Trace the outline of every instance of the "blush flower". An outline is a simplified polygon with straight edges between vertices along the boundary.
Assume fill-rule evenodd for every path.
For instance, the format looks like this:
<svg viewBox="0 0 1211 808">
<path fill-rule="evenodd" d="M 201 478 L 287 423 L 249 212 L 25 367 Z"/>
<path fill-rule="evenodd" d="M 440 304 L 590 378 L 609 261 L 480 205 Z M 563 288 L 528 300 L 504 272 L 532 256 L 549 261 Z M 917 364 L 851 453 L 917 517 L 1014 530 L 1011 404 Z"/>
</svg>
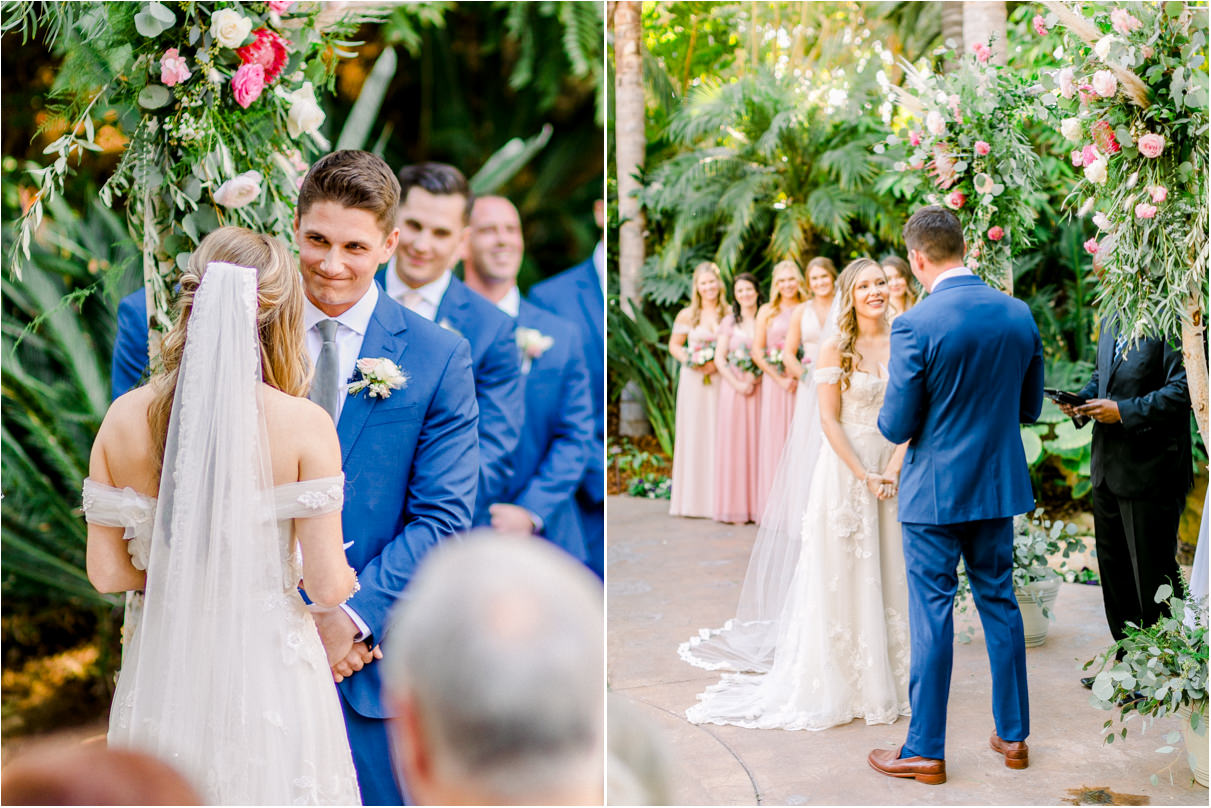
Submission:
<svg viewBox="0 0 1211 808">
<path fill-rule="evenodd" d="M 1104 98 L 1108 98 L 1114 96 L 1117 91 L 1117 80 L 1112 72 L 1107 70 L 1095 72 L 1092 78 L 1092 88 L 1098 95 Z"/>
<path fill-rule="evenodd" d="M 1135 206 L 1134 211 L 1137 218 L 1144 219 L 1150 219 L 1154 217 L 1157 211 L 1157 207 L 1151 204 L 1145 202 L 1141 202 Z"/>
<path fill-rule="evenodd" d="M 270 0 L 267 4 L 273 11 L 280 14 L 285 12 L 293 3 L 293 0 Z"/>
<path fill-rule="evenodd" d="M 936 136 L 939 136 L 945 133 L 946 127 L 945 119 L 935 110 L 931 110 L 926 117 L 925 124 L 930 133 Z"/>
<path fill-rule="evenodd" d="M 231 85 L 234 98 L 237 104 L 246 109 L 260 97 L 265 85 L 265 68 L 259 64 L 242 64 L 231 79 Z"/>
<path fill-rule="evenodd" d="M 1065 67 L 1059 71 L 1056 78 L 1059 92 L 1066 99 L 1072 98 L 1076 91 L 1075 72 L 1072 67 Z"/>
<path fill-rule="evenodd" d="M 910 144 L 915 147 L 920 145 L 922 140 L 920 132 L 915 130 L 911 130 L 908 135 Z"/>
<path fill-rule="evenodd" d="M 961 192 L 956 190 L 947 195 L 946 200 L 946 204 L 953 209 L 958 209 L 962 207 L 966 201 L 966 196 Z"/>
<path fill-rule="evenodd" d="M 1084 242 L 1083 246 L 1087 253 L 1091 255 L 1096 254 L 1099 248 L 1099 245 L 1096 239 L 1092 238 Z"/>
<path fill-rule="evenodd" d="M 1160 156 L 1165 146 L 1165 140 L 1163 136 L 1151 132 L 1140 137 L 1137 144 L 1140 152 L 1143 156 L 1153 159 Z"/>
<path fill-rule="evenodd" d="M 1084 165 L 1083 161 L 1082 150 L 1077 149 L 1070 152 L 1070 159 L 1074 167 L 1080 167 Z"/>
<path fill-rule="evenodd" d="M 1086 144 L 1082 151 L 1082 160 L 1081 165 L 1084 167 L 1088 167 L 1098 160 L 1100 156 L 1096 148 L 1093 144 Z"/>
<path fill-rule="evenodd" d="M 1092 220 L 1093 224 L 1100 230 L 1109 232 L 1111 225 L 1109 218 L 1103 212 L 1098 212 L 1093 215 Z"/>
<path fill-rule="evenodd" d="M 990 144 L 985 141 L 981 140 L 974 143 L 974 151 L 977 156 L 987 156 L 991 150 Z"/>
<path fill-rule="evenodd" d="M 217 203 L 225 207 L 234 209 L 242 207 L 256 200 L 261 194 L 262 175 L 256 171 L 247 171 L 225 182 L 214 192 L 214 198 Z"/>
<path fill-rule="evenodd" d="M 976 55 L 977 60 L 981 63 L 987 63 L 992 55 L 992 51 L 987 44 L 980 42 L 975 42 L 971 47 L 972 52 Z"/>
<path fill-rule="evenodd" d="M 1142 27 L 1143 23 L 1128 12 L 1127 10 L 1119 8 L 1111 12 L 1110 17 L 1112 26 L 1118 33 L 1126 35 Z"/>
<path fill-rule="evenodd" d="M 288 42 L 275 32 L 267 28 L 260 28 L 253 32 L 254 41 L 248 45 L 238 48 L 236 52 L 243 64 L 260 64 L 264 69 L 264 84 L 271 84 L 278 78 L 285 66 L 288 58 L 289 48 Z"/>
<path fill-rule="evenodd" d="M 1149 190 L 1150 196 L 1154 204 L 1161 204 L 1167 199 L 1167 189 L 1163 186 L 1152 186 Z"/>
<path fill-rule="evenodd" d="M 992 226 L 987 232 L 988 239 L 995 242 L 1003 239 L 1004 235 L 1004 231 L 1002 227 L 998 226 Z"/>
<path fill-rule="evenodd" d="M 189 67 L 185 64 L 185 59 L 176 48 L 168 48 L 160 58 L 160 81 L 164 82 L 164 87 L 171 87 L 185 81 L 189 81 L 189 77 L 194 74 L 189 72 Z"/>
<path fill-rule="evenodd" d="M 1032 25 L 1035 32 L 1040 36 L 1045 36 L 1048 32 L 1045 19 L 1040 15 L 1035 15 L 1032 20 Z"/>
</svg>

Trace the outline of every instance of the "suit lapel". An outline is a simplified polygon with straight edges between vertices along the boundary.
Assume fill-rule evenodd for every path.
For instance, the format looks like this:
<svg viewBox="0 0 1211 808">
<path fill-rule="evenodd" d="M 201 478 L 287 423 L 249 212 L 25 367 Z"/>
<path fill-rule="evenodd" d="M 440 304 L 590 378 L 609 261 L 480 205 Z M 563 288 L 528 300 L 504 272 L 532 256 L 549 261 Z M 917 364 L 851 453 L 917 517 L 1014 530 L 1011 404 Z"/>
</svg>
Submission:
<svg viewBox="0 0 1211 808">
<path fill-rule="evenodd" d="M 440 325 L 447 321 L 457 331 L 461 333 L 460 326 L 469 322 L 470 316 L 465 310 L 469 304 L 467 297 L 468 292 L 457 277 L 451 276 L 450 283 L 436 312 L 435 321 Z"/>
<path fill-rule="evenodd" d="M 382 292 L 378 301 L 364 337 L 359 357 L 388 358 L 400 367 L 405 368 L 403 360 L 406 344 L 403 309 Z M 378 400 L 363 392 L 355 396 L 346 396 L 337 425 L 338 438 L 342 448 L 342 467 L 346 461 L 350 451 L 362 429 L 368 416 Z"/>
<path fill-rule="evenodd" d="M 1108 392 L 1112 379 L 1123 361 L 1123 356 L 1117 349 L 1117 341 L 1120 332 L 1116 324 L 1107 323 L 1107 328 L 1109 329 L 1107 337 L 1105 341 L 1108 354 L 1105 360 L 1107 370 L 1105 376 L 1106 380 L 1106 391 Z"/>
</svg>

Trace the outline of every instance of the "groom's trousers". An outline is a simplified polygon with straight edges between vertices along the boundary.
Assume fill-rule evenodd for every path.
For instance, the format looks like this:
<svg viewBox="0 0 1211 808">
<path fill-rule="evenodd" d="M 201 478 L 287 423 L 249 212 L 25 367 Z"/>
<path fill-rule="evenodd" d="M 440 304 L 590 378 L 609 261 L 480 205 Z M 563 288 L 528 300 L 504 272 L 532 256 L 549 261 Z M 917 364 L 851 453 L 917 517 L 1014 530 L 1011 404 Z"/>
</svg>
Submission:
<svg viewBox="0 0 1211 808">
<path fill-rule="evenodd" d="M 904 523 L 902 527 L 904 555 L 908 577 L 911 660 L 909 691 L 912 714 L 905 746 L 918 756 L 944 760 L 947 708 L 953 660 L 953 603 L 957 585 L 957 563 L 962 556 L 984 632 L 992 678 L 992 708 L 997 735 L 1007 741 L 1024 741 L 1029 733 L 1029 712 L 1023 627 L 1013 588 L 1013 530 L 1011 517 L 943 525 Z"/>
</svg>

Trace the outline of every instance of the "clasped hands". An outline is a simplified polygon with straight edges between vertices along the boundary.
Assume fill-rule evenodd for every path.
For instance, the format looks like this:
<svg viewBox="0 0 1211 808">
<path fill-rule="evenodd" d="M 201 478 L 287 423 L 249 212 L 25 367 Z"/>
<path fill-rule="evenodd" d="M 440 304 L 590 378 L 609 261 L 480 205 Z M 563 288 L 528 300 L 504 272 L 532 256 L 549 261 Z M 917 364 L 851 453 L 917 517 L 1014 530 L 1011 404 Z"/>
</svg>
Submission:
<svg viewBox="0 0 1211 808">
<path fill-rule="evenodd" d="M 354 640 L 358 633 L 358 628 L 351 618 L 339 607 L 330 608 L 311 604 L 309 608 L 312 614 L 332 672 L 334 681 L 338 683 L 358 672 L 373 661 L 382 658 L 381 648 L 377 645 L 371 649 L 366 642 Z"/>
<path fill-rule="evenodd" d="M 863 478 L 867 488 L 879 500 L 890 499 L 898 494 L 898 474 L 891 474 L 886 471 L 883 473 L 867 472 Z"/>
</svg>

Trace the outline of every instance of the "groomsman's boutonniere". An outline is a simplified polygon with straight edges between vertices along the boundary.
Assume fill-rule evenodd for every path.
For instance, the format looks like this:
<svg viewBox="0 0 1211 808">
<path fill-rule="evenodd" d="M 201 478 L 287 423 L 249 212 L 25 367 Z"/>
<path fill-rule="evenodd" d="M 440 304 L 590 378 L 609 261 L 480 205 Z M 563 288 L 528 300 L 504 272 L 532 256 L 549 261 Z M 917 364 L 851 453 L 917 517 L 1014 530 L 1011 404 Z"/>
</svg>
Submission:
<svg viewBox="0 0 1211 808">
<path fill-rule="evenodd" d="M 393 362 L 386 358 L 362 358 L 357 360 L 354 379 L 347 386 L 349 395 L 356 395 L 363 390 L 368 390 L 368 397 L 388 398 L 393 390 L 401 389 L 408 383 L 409 377 Z"/>
<path fill-rule="evenodd" d="M 452 325 L 448 318 L 444 318 L 437 324 L 442 328 L 451 332 L 458 336 L 463 336 L 459 330 Z"/>
<path fill-rule="evenodd" d="M 544 335 L 536 329 L 517 327 L 516 332 L 516 343 L 522 355 L 522 374 L 528 374 L 533 360 L 538 358 L 554 344 L 554 339 L 550 336 Z"/>
</svg>

